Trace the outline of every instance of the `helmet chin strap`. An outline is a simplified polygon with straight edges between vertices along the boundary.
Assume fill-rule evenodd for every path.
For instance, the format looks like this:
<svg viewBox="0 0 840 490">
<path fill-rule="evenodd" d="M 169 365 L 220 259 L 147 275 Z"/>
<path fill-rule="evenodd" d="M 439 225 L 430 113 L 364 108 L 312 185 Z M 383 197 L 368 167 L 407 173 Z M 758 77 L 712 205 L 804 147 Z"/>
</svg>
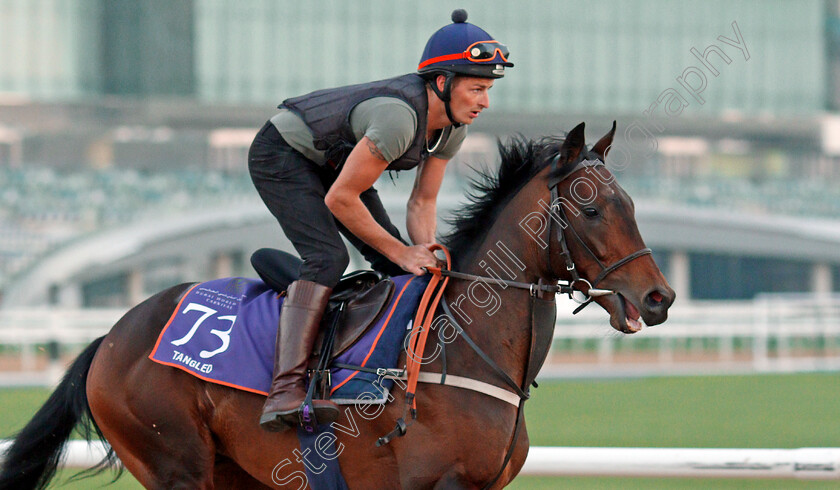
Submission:
<svg viewBox="0 0 840 490">
<path fill-rule="evenodd" d="M 447 117 L 455 128 L 460 127 L 462 124 L 455 121 L 451 112 L 450 102 L 451 98 L 451 87 L 455 74 L 450 72 L 445 73 L 445 80 L 444 87 L 442 91 L 439 89 L 435 79 L 430 84 L 432 89 L 444 104 Z"/>
</svg>

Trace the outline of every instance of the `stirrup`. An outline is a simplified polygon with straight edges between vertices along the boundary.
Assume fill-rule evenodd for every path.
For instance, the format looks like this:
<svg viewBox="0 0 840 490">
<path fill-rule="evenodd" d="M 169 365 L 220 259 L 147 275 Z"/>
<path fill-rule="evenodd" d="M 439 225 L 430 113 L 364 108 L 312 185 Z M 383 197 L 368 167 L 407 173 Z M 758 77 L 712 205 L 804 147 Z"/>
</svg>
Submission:
<svg viewBox="0 0 840 490">
<path fill-rule="evenodd" d="M 334 422 L 338 417 L 341 411 L 337 409 L 333 409 L 334 403 L 330 401 L 328 397 L 324 397 L 323 400 L 314 400 L 314 394 L 317 387 L 323 379 L 323 372 L 328 373 L 326 382 L 329 382 L 329 370 L 316 370 L 311 373 L 310 381 L 306 396 L 297 411 L 298 421 L 298 425 L 308 432 L 312 433 L 320 425 L 328 424 Z M 326 405 L 321 407 L 316 407 L 316 401 L 323 401 Z M 320 418 L 317 416 L 320 410 Z"/>
<path fill-rule="evenodd" d="M 298 410 L 298 424 L 305 430 L 310 433 L 314 432 L 315 427 L 319 426 L 315 411 L 311 398 L 307 398 Z"/>
</svg>

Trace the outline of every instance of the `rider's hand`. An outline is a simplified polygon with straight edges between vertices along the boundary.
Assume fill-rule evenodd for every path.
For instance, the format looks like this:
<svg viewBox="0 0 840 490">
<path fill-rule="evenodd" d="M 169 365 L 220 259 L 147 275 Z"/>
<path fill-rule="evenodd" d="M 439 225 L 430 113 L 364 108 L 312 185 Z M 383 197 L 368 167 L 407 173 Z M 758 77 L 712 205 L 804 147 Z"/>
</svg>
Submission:
<svg viewBox="0 0 840 490">
<path fill-rule="evenodd" d="M 434 254 L 428 248 L 433 244 L 423 244 L 405 247 L 396 262 L 401 268 L 415 275 L 422 275 L 426 272 L 421 268 L 435 267 L 438 265 L 438 261 Z"/>
</svg>

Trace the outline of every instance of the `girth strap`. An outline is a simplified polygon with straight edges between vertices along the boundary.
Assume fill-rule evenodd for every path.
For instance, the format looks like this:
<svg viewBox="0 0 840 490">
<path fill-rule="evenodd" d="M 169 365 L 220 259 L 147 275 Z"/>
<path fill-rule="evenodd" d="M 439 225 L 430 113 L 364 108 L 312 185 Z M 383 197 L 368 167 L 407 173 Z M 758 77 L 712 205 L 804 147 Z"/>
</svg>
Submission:
<svg viewBox="0 0 840 490">
<path fill-rule="evenodd" d="M 492 397 L 501 400 L 514 406 L 518 406 L 520 401 L 520 397 L 509 391 L 490 384 L 469 378 L 448 374 L 444 377 L 443 373 L 429 372 L 420 372 L 418 381 L 423 383 L 434 384 L 449 386 L 475 391 Z M 404 380 L 407 378 L 403 377 L 390 377 L 392 379 L 397 379 Z M 384 377 L 389 378 L 389 376 Z"/>
<path fill-rule="evenodd" d="M 420 372 L 418 382 L 423 383 L 450 386 L 482 393 L 515 406 L 519 405 L 520 399 L 518 395 L 500 387 L 470 378 L 439 372 Z M 397 369 L 369 368 L 341 363 L 333 363 L 332 366 L 337 368 L 355 370 L 375 374 L 384 379 L 407 381 L 407 376 L 404 370 Z"/>
</svg>

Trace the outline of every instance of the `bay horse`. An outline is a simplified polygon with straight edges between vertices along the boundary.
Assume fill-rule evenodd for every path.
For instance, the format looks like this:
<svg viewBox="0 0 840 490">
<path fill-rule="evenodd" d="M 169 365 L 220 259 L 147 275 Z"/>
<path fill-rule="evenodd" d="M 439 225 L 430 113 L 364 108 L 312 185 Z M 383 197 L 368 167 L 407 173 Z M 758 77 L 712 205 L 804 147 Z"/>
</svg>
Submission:
<svg viewBox="0 0 840 490">
<path fill-rule="evenodd" d="M 583 122 L 562 138 L 515 139 L 499 146 L 502 161 L 498 174 L 477 180 L 469 203 L 453 219 L 453 230 L 443 241 L 453 257 L 451 280 L 440 305 L 458 311 L 460 334 L 446 342 L 445 370 L 452 377 L 468 378 L 519 397 L 513 404 L 472 389 L 432 383 L 420 385 L 415 396 L 417 416 L 403 436 L 378 446 L 377 441 L 405 412 L 405 391 L 394 390 L 394 398 L 377 417 L 362 417 L 356 409 L 343 405 L 334 446 L 344 479 L 354 489 L 502 488 L 518 474 L 528 454 L 528 437 L 522 409 L 528 389 L 546 357 L 554 329 L 555 294 L 563 283 L 576 288 L 609 313 L 611 327 L 628 334 L 641 329 L 640 317 L 649 327 L 664 322 L 675 295 L 643 242 L 635 222 L 633 202 L 604 164 L 616 127 L 590 148 L 585 145 Z M 257 423 L 265 397 L 201 380 L 181 371 L 147 359 L 162 329 L 189 285 L 180 285 L 158 293 L 127 312 L 107 335 L 93 342 L 77 358 L 52 396 L 16 438 L 6 456 L 0 479 L 0 488 L 43 488 L 54 475 L 64 445 L 75 426 L 110 443 L 112 457 L 101 465 L 114 463 L 114 453 L 144 487 L 152 489 L 204 489 L 305 488 L 306 480 L 295 429 L 280 433 L 264 432 Z M 423 365 L 422 371 L 442 372 L 443 355 Z M 444 347 L 435 340 L 429 346 Z"/>
</svg>

